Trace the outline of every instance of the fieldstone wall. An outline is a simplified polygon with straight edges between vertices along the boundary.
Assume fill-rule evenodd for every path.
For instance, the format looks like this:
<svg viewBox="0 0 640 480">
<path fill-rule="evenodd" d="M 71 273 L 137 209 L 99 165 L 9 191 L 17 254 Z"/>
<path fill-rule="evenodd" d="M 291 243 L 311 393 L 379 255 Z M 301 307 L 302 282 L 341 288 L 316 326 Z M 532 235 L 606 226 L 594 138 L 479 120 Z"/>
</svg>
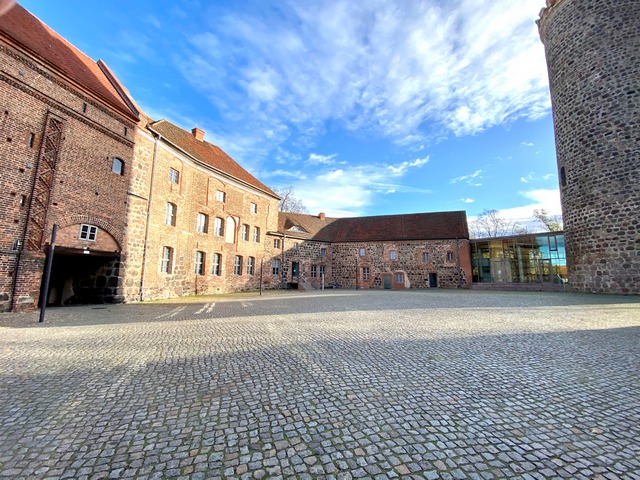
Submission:
<svg viewBox="0 0 640 480">
<path fill-rule="evenodd" d="M 640 34 L 640 2 L 636 0 L 560 0 L 548 3 L 538 23 L 547 58 L 553 110 L 569 278 L 572 287 L 579 291 L 609 293 L 640 294 Z"/>
</svg>

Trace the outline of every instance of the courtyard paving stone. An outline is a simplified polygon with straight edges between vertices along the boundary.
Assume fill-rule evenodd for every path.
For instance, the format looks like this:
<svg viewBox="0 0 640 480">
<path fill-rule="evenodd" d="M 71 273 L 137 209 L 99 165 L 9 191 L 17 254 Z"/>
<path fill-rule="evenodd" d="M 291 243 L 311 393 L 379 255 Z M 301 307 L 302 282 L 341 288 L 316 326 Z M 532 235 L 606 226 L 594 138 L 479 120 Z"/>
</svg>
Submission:
<svg viewBox="0 0 640 480">
<path fill-rule="evenodd" d="M 6 478 L 217 478 L 224 479 L 299 478 L 303 479 L 396 478 L 490 479 L 511 478 L 640 479 L 640 302 L 638 298 L 561 293 L 437 291 L 346 291 L 244 295 L 218 300 L 48 309 L 46 323 L 37 324 L 37 314 L 0 314 L 0 476 Z"/>
</svg>

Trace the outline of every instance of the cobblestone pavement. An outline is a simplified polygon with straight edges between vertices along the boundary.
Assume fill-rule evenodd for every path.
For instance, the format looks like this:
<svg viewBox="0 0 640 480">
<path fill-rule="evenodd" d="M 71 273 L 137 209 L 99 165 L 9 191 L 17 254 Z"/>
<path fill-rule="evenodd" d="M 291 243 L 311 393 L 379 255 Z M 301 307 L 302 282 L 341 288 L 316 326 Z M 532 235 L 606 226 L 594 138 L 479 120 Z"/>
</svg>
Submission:
<svg viewBox="0 0 640 480">
<path fill-rule="evenodd" d="M 222 303 L 211 297 L 200 303 L 147 304 L 49 309 L 46 324 L 37 324 L 37 314 L 0 315 L 0 476 L 11 478 L 298 478 L 302 479 L 399 478 L 487 479 L 502 478 L 640 479 L 640 299 L 568 294 L 456 291 L 344 291 L 238 297 Z"/>
</svg>

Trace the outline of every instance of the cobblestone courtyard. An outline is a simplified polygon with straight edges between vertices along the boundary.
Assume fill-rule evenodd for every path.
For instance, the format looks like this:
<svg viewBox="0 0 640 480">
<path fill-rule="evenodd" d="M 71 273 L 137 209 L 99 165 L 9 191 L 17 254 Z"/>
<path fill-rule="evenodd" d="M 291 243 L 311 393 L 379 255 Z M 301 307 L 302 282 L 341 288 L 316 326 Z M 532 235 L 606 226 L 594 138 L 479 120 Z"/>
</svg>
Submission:
<svg viewBox="0 0 640 480">
<path fill-rule="evenodd" d="M 640 479 L 640 304 L 639 299 L 567 294 L 457 291 L 344 291 L 240 296 L 179 303 L 82 307 L 48 310 L 46 324 L 37 324 L 37 314 L 0 315 L 0 476 L 12 478 L 505 478 Z"/>
</svg>

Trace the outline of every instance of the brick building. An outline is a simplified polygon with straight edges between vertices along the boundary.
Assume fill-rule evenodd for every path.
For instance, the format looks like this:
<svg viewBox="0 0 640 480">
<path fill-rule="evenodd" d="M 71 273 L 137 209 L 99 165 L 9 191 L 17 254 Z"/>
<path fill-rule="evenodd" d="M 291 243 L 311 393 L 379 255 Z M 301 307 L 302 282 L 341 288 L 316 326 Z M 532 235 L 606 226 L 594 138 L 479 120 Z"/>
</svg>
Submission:
<svg viewBox="0 0 640 480">
<path fill-rule="evenodd" d="M 573 290 L 589 292 L 640 294 L 640 119 L 640 62 L 637 55 L 640 50 L 640 2 L 636 0 L 548 0 L 538 22 L 540 35 L 546 51 L 553 112 L 569 280 Z"/>
<path fill-rule="evenodd" d="M 121 262 L 126 256 L 125 244 L 127 196 L 138 113 L 119 83 L 102 61 L 94 62 L 20 6 L 16 5 L 4 14 L 0 23 L 0 160 L 0 206 L 3 221 L 0 226 L 0 310 L 33 308 L 39 298 L 42 272 L 54 223 L 59 225 L 49 301 L 116 301 L 121 298 Z"/>
<path fill-rule="evenodd" d="M 353 218 L 330 218 L 321 213 L 317 216 L 291 213 L 280 213 L 278 231 L 270 233 L 275 248 L 279 249 L 279 255 L 274 256 L 272 263 L 272 281 L 282 281 L 290 285 L 300 285 L 304 288 L 318 288 L 323 285 L 350 288 L 382 288 L 386 289 L 439 287 L 454 288 L 468 285 L 472 279 L 468 228 L 465 211 L 376 216 Z"/>
<path fill-rule="evenodd" d="M 259 287 L 260 267 L 265 259 L 270 264 L 271 248 L 265 233 L 277 228 L 279 197 L 216 146 L 204 140 L 205 132 L 195 127 L 190 133 L 165 120 L 155 121 L 144 119 L 137 130 L 134 160 L 130 191 L 127 244 L 128 252 L 124 294 L 127 301 L 253 289 Z"/>
</svg>

